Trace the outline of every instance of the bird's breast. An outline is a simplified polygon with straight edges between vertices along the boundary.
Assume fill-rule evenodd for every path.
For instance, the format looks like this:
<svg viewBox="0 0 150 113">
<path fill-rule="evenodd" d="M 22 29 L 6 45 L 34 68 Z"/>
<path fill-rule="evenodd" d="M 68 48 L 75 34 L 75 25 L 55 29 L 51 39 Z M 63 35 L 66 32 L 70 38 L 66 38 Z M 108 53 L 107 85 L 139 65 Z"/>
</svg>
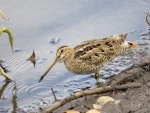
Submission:
<svg viewBox="0 0 150 113">
<path fill-rule="evenodd" d="M 99 72 L 100 70 L 104 65 L 100 64 L 98 65 L 90 64 L 92 65 L 86 64 L 86 62 L 77 61 L 73 60 L 74 61 L 68 61 L 64 62 L 65 65 L 67 69 L 71 72 L 75 74 L 90 74 Z"/>
</svg>

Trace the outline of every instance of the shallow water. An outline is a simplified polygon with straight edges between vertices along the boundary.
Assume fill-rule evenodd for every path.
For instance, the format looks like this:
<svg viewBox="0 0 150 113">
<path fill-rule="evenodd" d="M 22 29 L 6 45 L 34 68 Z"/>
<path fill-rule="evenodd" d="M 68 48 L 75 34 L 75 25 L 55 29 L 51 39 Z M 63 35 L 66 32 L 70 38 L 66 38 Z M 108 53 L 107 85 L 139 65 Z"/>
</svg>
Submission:
<svg viewBox="0 0 150 113">
<path fill-rule="evenodd" d="M 94 78 L 89 75 L 85 76 L 76 76 L 68 71 L 62 63 L 58 63 L 48 74 L 41 83 L 37 83 L 41 75 L 54 59 L 57 48 L 61 45 L 65 45 L 74 46 L 79 43 L 86 40 L 106 37 L 114 34 L 123 33 L 129 33 L 128 40 L 136 41 L 140 39 L 142 32 L 147 32 L 148 27 L 145 21 L 146 12 L 150 11 L 150 0 L 135 1 L 125 0 L 113 0 L 108 1 L 104 0 L 97 0 L 93 1 L 85 0 L 73 0 L 69 1 L 63 0 L 59 1 L 51 0 L 44 0 L 40 2 L 35 0 L 29 1 L 18 0 L 12 1 L 0 0 L 0 8 L 4 13 L 6 17 L 9 17 L 10 21 L 5 23 L 0 17 L 0 26 L 4 26 L 8 27 L 12 29 L 14 38 L 15 51 L 12 55 L 7 36 L 8 35 L 4 34 L 0 37 L 0 57 L 6 61 L 2 64 L 9 70 L 8 74 L 13 78 L 15 82 L 5 82 L 4 77 L 0 77 L 0 112 L 11 112 L 11 111 L 20 113 L 24 111 L 28 112 L 39 108 L 39 106 L 46 106 L 54 101 L 53 95 L 50 88 L 53 88 L 55 92 L 58 99 L 64 98 L 72 93 L 72 92 L 77 91 L 86 86 L 95 87 L 95 82 Z M 119 73 L 122 70 L 132 65 L 129 57 L 123 56 L 119 56 L 102 71 L 104 78 L 111 75 Z M 31 62 L 27 61 L 27 58 L 32 54 L 33 48 L 36 55 L 36 60 L 37 60 L 35 68 Z M 55 36 L 58 41 L 56 44 L 49 43 Z"/>
</svg>

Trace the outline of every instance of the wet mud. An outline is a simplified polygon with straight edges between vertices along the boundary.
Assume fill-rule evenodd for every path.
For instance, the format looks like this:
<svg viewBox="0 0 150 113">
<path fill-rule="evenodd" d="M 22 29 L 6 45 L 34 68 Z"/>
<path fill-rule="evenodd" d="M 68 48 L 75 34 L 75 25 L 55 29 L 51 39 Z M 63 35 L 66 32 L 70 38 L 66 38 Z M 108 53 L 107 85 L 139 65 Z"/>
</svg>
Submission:
<svg viewBox="0 0 150 113">
<path fill-rule="evenodd" d="M 52 113 L 62 113 L 66 110 L 70 109 L 78 111 L 81 113 L 84 113 L 91 109 L 93 109 L 93 105 L 100 96 L 102 96 L 106 95 L 112 97 L 117 100 L 121 100 L 119 104 L 115 104 L 111 102 L 107 103 L 100 111 L 102 113 L 149 113 L 150 111 L 150 61 L 149 63 L 138 66 L 134 66 L 113 77 L 111 78 L 109 82 L 108 82 L 110 86 L 116 84 L 116 83 L 122 85 L 122 84 L 137 83 L 141 83 L 141 86 L 138 88 L 128 88 L 127 90 L 113 91 L 101 94 L 96 94 L 89 96 L 83 97 L 70 102 L 63 106 L 53 111 Z M 123 79 L 120 83 L 118 79 Z M 125 79 L 125 76 L 130 77 Z"/>
</svg>

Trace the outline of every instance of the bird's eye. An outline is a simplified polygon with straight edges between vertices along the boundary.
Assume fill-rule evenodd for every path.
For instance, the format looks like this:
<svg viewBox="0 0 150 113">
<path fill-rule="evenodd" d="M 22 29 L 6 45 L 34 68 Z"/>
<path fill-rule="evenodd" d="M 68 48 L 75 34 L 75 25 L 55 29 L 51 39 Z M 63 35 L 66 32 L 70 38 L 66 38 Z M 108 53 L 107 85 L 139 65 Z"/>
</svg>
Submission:
<svg viewBox="0 0 150 113">
<path fill-rule="evenodd" d="M 63 50 L 59 51 L 62 53 L 65 51 Z"/>
<path fill-rule="evenodd" d="M 134 45 L 132 43 L 128 42 L 129 45 Z"/>
</svg>

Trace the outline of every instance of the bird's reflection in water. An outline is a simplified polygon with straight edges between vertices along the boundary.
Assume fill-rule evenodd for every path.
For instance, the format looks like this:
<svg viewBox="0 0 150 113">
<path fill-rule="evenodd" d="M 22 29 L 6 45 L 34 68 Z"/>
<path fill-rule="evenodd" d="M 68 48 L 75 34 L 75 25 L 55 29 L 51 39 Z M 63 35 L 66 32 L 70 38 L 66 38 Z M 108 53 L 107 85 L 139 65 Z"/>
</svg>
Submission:
<svg viewBox="0 0 150 113">
<path fill-rule="evenodd" d="M 4 92 L 10 82 L 11 81 L 6 81 L 2 87 L 0 89 L 0 99 L 3 99 L 4 98 L 3 95 Z"/>
<path fill-rule="evenodd" d="M 12 96 L 12 110 L 13 108 L 12 113 L 17 113 L 18 104 L 17 103 L 17 89 L 15 81 L 14 83 L 13 81 L 14 85 L 13 83 Z M 10 81 L 6 81 L 2 87 L 0 89 L 0 99 L 4 99 L 5 97 L 4 93 L 8 86 L 11 82 Z"/>
</svg>

